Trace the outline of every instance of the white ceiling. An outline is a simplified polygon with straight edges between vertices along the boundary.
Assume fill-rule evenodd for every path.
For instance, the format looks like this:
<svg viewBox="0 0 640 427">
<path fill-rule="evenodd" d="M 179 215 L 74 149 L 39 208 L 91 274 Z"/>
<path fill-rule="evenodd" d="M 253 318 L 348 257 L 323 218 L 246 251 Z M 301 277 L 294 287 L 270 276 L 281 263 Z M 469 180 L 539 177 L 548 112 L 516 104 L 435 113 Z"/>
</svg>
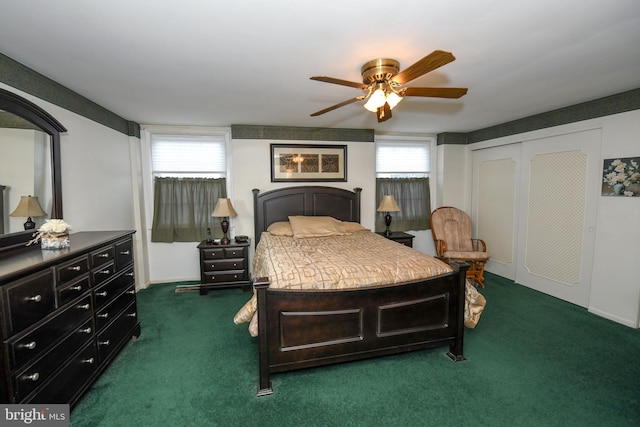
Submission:
<svg viewBox="0 0 640 427">
<path fill-rule="evenodd" d="M 98 1 L 76 0 L 0 0 L 0 52 L 77 92 L 129 120 L 144 124 L 226 126 L 236 124 L 355 128 L 374 129 L 379 132 L 410 132 L 429 133 L 470 131 L 640 87 L 640 1 L 634 0 L 432 0 L 380 1 L 327 0 L 313 2 L 297 0 L 118 0 Z M 360 65 L 379 56 L 398 59 L 402 70 L 437 48 L 454 53 L 457 60 L 411 82 L 410 86 L 469 87 L 468 94 L 457 100 L 410 97 L 393 110 L 393 118 L 381 124 L 357 102 L 315 118 L 309 114 L 363 93 L 357 89 L 309 80 L 312 75 L 325 75 L 360 82 Z"/>
</svg>

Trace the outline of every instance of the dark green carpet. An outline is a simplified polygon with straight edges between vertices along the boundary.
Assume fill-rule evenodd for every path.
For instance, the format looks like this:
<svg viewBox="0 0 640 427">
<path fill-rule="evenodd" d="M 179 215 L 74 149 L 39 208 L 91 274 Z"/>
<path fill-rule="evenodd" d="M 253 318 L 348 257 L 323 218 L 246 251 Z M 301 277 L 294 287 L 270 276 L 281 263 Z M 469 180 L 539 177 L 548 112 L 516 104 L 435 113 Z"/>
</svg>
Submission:
<svg viewBox="0 0 640 427">
<path fill-rule="evenodd" d="M 138 293 L 139 318 L 143 327 L 140 339 L 129 344 L 73 411 L 71 417 L 71 426 L 203 426 L 207 425 L 326 426 L 370 425 L 471 426 L 625 426 L 640 425 L 640 364 L 635 359 L 640 353 L 640 332 L 595 316 L 580 308 L 536 292 L 495 275 L 487 274 L 484 293 L 488 302 L 477 329 L 465 331 L 465 351 L 468 361 L 454 363 L 448 359 L 443 348 L 276 375 L 272 377 L 275 394 L 256 399 L 257 365 L 257 341 L 249 336 L 245 325 L 235 326 L 232 317 L 250 296 L 238 290 L 216 291 L 204 297 L 195 292 L 175 294 L 175 285 L 155 285 Z"/>
</svg>

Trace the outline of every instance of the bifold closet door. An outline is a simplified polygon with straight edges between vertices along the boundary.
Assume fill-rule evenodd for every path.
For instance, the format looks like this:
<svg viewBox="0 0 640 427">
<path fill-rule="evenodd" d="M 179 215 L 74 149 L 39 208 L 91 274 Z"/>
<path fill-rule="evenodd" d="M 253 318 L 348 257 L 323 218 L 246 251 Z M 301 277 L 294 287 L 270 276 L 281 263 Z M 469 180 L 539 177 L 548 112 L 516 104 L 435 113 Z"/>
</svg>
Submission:
<svg viewBox="0 0 640 427">
<path fill-rule="evenodd" d="M 593 129 L 522 142 L 522 153 L 518 225 L 516 282 L 566 301 L 585 307 L 589 304 L 591 281 L 591 271 L 594 249 L 597 200 L 601 186 L 600 155 L 601 129 Z"/>
<path fill-rule="evenodd" d="M 491 257 L 486 266 L 486 271 L 514 280 L 516 275 L 516 251 L 518 188 L 520 169 L 521 143 L 506 145 L 478 150 L 473 152 L 473 158 L 472 221 L 474 225 L 474 236 L 484 240 Z"/>
</svg>

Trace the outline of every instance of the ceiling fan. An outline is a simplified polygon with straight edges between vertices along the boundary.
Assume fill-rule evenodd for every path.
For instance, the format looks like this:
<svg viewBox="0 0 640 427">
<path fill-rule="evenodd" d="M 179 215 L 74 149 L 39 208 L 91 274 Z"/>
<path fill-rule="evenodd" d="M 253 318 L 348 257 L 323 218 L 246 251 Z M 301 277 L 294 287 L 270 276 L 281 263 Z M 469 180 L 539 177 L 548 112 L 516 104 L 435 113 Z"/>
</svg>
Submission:
<svg viewBox="0 0 640 427">
<path fill-rule="evenodd" d="M 403 85 L 456 59 L 451 52 L 436 50 L 400 72 L 399 62 L 393 59 L 381 58 L 370 61 L 364 64 L 361 69 L 363 83 L 354 82 L 326 76 L 314 76 L 309 79 L 323 82 L 352 87 L 363 90 L 365 94 L 344 101 L 311 114 L 311 116 L 318 116 L 354 102 L 367 99 L 364 106 L 368 111 L 376 112 L 379 123 L 391 118 L 391 110 L 406 96 L 449 98 L 459 98 L 467 94 L 468 88 L 407 87 Z"/>
</svg>

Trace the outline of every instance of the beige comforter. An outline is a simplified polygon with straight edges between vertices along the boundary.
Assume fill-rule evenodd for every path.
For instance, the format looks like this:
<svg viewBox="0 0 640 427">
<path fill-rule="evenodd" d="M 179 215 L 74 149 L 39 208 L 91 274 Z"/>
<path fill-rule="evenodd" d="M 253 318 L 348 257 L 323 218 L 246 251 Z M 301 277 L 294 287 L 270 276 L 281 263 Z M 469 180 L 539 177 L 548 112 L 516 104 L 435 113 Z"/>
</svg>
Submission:
<svg viewBox="0 0 640 427">
<path fill-rule="evenodd" d="M 451 271 L 451 267 L 443 262 L 430 256 L 397 243 L 369 231 L 360 231 L 352 234 L 298 239 L 286 236 L 276 236 L 266 232 L 262 233 L 254 258 L 253 269 L 253 277 L 269 277 L 271 288 L 296 289 L 313 289 L 326 290 L 378 286 L 403 283 L 408 281 L 427 278 Z M 467 284 L 465 319 L 467 326 L 474 327 L 484 305 L 484 299 L 472 285 Z M 248 322 L 251 336 L 258 336 L 256 295 L 251 298 L 238 312 L 233 319 L 236 324 Z M 468 312 L 472 321 L 467 323 Z"/>
</svg>

